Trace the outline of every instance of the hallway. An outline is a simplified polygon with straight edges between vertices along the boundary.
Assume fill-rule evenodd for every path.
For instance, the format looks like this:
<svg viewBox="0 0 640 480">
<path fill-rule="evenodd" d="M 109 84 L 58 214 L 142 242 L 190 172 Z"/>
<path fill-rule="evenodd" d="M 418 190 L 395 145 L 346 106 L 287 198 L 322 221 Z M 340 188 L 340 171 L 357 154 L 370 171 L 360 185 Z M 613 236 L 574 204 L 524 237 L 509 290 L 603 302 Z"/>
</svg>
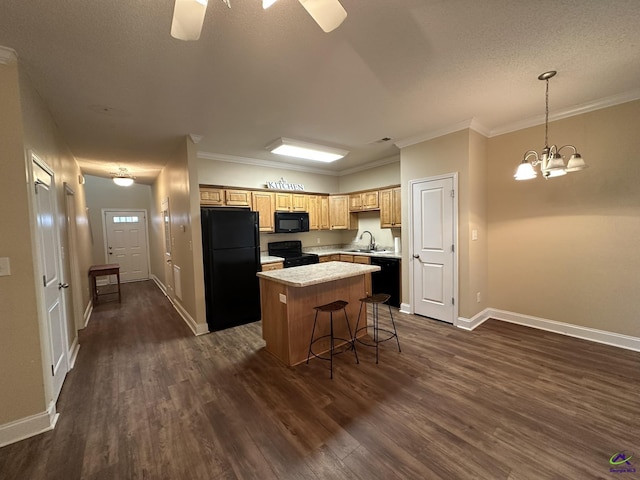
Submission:
<svg viewBox="0 0 640 480">
<path fill-rule="evenodd" d="M 123 303 L 98 304 L 87 327 L 80 332 L 81 347 L 76 366 L 69 374 L 58 403 L 60 418 L 55 430 L 0 449 L 0 479 L 240 479 L 348 478 L 357 479 L 541 479 L 545 478 L 586 479 L 609 475 L 609 458 L 618 451 L 638 449 L 640 410 L 640 354 L 490 320 L 473 332 L 465 332 L 445 324 L 397 313 L 402 354 L 390 343 L 381 348 L 381 364 L 376 366 L 373 349 L 359 348 L 360 366 L 348 355 L 337 357 L 333 382 L 323 361 L 288 369 L 263 350 L 260 322 L 195 338 L 152 281 L 123 284 Z"/>
</svg>

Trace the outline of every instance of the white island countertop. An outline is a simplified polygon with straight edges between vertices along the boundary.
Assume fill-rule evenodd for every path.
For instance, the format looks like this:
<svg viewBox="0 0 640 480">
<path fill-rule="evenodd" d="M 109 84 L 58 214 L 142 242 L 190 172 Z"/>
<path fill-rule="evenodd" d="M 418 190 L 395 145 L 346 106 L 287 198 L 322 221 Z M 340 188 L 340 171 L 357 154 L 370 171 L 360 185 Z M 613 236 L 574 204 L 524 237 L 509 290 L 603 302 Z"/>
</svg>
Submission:
<svg viewBox="0 0 640 480">
<path fill-rule="evenodd" d="M 262 278 L 286 285 L 296 287 L 305 287 L 328 282 L 370 273 L 381 270 L 379 266 L 334 261 L 328 262 L 263 272 L 258 272 L 257 276 Z"/>
</svg>

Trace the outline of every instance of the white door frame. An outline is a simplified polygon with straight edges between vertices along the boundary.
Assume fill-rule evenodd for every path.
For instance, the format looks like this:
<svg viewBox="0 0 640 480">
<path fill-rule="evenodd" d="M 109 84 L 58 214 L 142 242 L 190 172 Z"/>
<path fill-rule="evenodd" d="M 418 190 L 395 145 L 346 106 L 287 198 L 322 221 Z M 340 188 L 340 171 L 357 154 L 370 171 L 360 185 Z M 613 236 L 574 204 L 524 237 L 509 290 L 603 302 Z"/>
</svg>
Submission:
<svg viewBox="0 0 640 480">
<path fill-rule="evenodd" d="M 101 219 L 102 223 L 103 239 L 105 260 L 105 264 L 112 263 L 109 261 L 108 244 L 106 218 L 106 212 L 114 211 L 121 212 L 144 212 L 145 221 L 146 251 L 147 270 L 148 274 L 147 280 L 151 278 L 150 248 L 149 245 L 149 218 L 147 209 L 143 208 L 101 208 Z M 109 283 L 115 283 L 115 276 L 109 276 Z"/>
<path fill-rule="evenodd" d="M 459 312 L 459 300 L 458 269 L 459 261 L 458 232 L 459 228 L 458 221 L 458 173 L 454 172 L 446 174 L 411 180 L 409 182 L 408 198 L 409 232 L 409 250 L 408 254 L 409 268 L 410 304 L 410 313 L 415 315 L 414 286 L 414 257 L 413 232 L 414 228 L 413 223 L 413 214 L 415 208 L 413 204 L 413 186 L 418 183 L 446 179 L 452 179 L 455 193 L 453 200 L 453 226 L 454 230 L 453 235 L 454 247 L 453 264 L 453 290 L 454 294 L 453 317 L 453 325 L 457 325 Z"/>
</svg>

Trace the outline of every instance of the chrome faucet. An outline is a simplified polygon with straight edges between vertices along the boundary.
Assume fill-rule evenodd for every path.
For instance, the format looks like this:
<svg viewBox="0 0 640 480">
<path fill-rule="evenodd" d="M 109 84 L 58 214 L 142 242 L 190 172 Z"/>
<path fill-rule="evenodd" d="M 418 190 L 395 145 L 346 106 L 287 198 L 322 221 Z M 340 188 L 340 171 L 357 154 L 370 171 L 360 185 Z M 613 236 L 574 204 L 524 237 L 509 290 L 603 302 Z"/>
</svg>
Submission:
<svg viewBox="0 0 640 480">
<path fill-rule="evenodd" d="M 365 233 L 368 233 L 370 236 L 370 242 L 368 246 L 369 251 L 370 250 L 374 250 L 375 248 L 375 240 L 371 232 L 369 231 L 363 231 L 359 238 L 361 241 Z"/>
</svg>

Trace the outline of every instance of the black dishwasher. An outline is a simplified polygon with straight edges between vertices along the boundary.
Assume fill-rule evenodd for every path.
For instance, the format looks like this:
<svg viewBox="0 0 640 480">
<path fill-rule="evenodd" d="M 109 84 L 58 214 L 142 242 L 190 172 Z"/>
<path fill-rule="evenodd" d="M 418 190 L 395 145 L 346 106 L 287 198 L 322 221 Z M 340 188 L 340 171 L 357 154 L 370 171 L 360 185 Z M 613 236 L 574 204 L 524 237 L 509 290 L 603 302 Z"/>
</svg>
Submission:
<svg viewBox="0 0 640 480">
<path fill-rule="evenodd" d="M 380 271 L 372 273 L 372 294 L 385 293 L 391 296 L 388 302 L 389 305 L 400 308 L 400 260 L 395 258 L 371 257 L 371 264 L 382 267 Z"/>
</svg>

